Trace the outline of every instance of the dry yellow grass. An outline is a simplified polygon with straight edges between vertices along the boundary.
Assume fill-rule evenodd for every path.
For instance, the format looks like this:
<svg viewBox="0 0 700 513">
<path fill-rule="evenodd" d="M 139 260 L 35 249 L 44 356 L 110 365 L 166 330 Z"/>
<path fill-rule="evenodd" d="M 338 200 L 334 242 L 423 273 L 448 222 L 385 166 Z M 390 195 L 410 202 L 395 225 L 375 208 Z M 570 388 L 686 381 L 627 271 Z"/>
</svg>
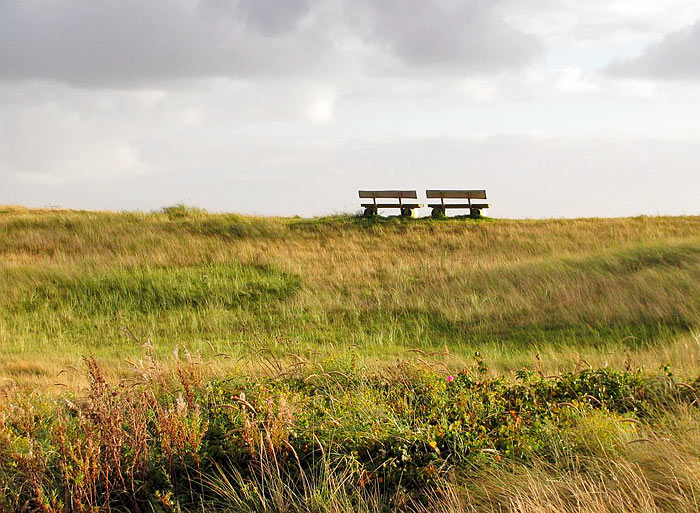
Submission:
<svg viewBox="0 0 700 513">
<path fill-rule="evenodd" d="M 622 423 L 620 419 L 595 413 L 586 417 L 571 432 L 563 434 L 562 445 L 572 441 L 576 444 L 553 461 L 540 460 L 528 465 L 515 464 L 478 475 L 457 477 L 435 494 L 427 508 L 417 508 L 424 513 L 471 512 L 506 513 L 648 513 L 697 511 L 700 506 L 700 443 L 699 416 L 696 408 L 681 407 L 667 412 L 660 425 L 653 427 L 639 423 Z"/>
<path fill-rule="evenodd" d="M 404 354 L 407 349 L 448 350 L 452 366 L 468 365 L 475 350 L 481 352 L 496 372 L 534 363 L 554 371 L 581 363 L 623 365 L 629 360 L 652 367 L 669 362 L 690 372 L 698 369 L 698 334 L 700 303 L 700 217 L 643 217 L 623 219 L 529 220 L 361 220 L 350 216 L 314 219 L 257 218 L 182 209 L 165 213 L 66 211 L 0 207 L 0 343 L 2 350 L 0 380 L 51 386 L 60 370 L 76 366 L 87 352 L 109 362 L 115 377 L 129 368 L 124 359 L 137 357 L 140 348 L 122 328 L 127 327 L 141 340 L 149 339 L 161 354 L 169 354 L 175 345 L 186 346 L 209 356 L 224 352 L 234 357 L 251 352 L 250 346 L 271 348 L 277 355 L 314 348 L 332 352 L 356 345 L 366 358 L 380 361 Z M 187 300 L 190 289 L 207 280 L 214 299 Z M 159 283 L 147 300 L 128 299 L 152 288 L 151 280 Z M 239 276 L 228 277 L 225 265 L 240 265 Z M 235 303 L 225 299 L 230 287 L 237 288 Z M 226 362 L 215 362 L 214 368 L 226 368 Z"/>
<path fill-rule="evenodd" d="M 445 388 L 444 374 L 467 368 L 475 377 L 483 360 L 494 377 L 528 366 L 542 376 L 591 367 L 665 369 L 662 376 L 686 392 L 686 402 L 658 403 L 659 410 L 640 415 L 574 405 L 556 423 L 531 426 L 546 443 L 524 461 L 506 456 L 488 465 L 461 465 L 419 495 L 387 497 L 377 488 L 374 493 L 348 493 L 357 475 L 331 466 L 309 475 L 302 495 L 271 467 L 259 476 L 266 492 L 239 474 L 221 474 L 222 510 L 377 511 L 391 502 L 397 511 L 559 513 L 676 512 L 700 510 L 700 419 L 689 382 L 700 374 L 700 217 L 645 217 L 625 219 L 528 220 L 368 220 L 345 216 L 315 219 L 260 218 L 206 213 L 181 207 L 158 213 L 86 212 L 0 207 L 0 388 L 8 401 L 0 409 L 6 448 L 1 474 L 6 490 L 28 490 L 29 482 L 14 482 L 17 458 L 31 471 L 32 445 L 57 433 L 44 428 L 60 416 L 66 427 L 75 421 L 72 399 L 89 410 L 94 404 L 80 400 L 87 385 L 107 388 L 124 377 L 146 375 L 157 357 L 157 376 L 191 380 L 173 350 L 186 347 L 199 354 L 187 364 L 200 386 L 206 388 L 207 378 L 224 376 L 245 384 L 248 376 L 279 375 L 277 365 L 305 362 L 313 376 L 329 361 L 361 361 L 362 374 L 423 366 L 438 370 L 437 381 Z M 147 444 L 166 443 L 165 428 L 183 434 L 176 410 L 185 388 L 156 388 L 165 402 L 152 402 L 161 426 Z M 343 403 L 360 427 L 374 420 L 362 417 L 387 407 L 360 390 Z M 92 354 L 100 364 L 99 379 L 85 371 L 84 356 Z M 70 478 L 65 504 L 88 492 Z M 103 438 L 99 429 L 72 441 L 76 448 Z M 196 425 L 195 435 L 204 436 L 218 409 Z M 130 417 L 105 394 L 99 396 L 123 419 Z M 116 432 L 132 433 L 127 427 L 109 424 L 112 414 L 102 417 Z M 380 426 L 383 436 L 393 436 L 391 426 Z M 101 454 L 110 444 L 89 446 Z M 52 496 L 47 501 L 59 505 L 65 497 Z M 395 365 L 397 359 L 411 359 L 412 365 Z M 408 373 L 396 382 L 411 386 Z M 104 470 L 91 458 L 95 475 Z M 130 393 L 124 393 L 123 404 L 130 407 Z M 457 431 L 468 441 L 473 433 Z"/>
</svg>

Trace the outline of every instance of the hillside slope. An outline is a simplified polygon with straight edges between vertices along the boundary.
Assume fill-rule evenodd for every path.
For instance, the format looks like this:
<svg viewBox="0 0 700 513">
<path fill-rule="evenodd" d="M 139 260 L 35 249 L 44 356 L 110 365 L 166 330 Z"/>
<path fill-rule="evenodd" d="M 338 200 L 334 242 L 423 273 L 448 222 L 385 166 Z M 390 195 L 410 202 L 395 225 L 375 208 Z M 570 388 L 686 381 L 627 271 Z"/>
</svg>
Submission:
<svg viewBox="0 0 700 513">
<path fill-rule="evenodd" d="M 503 220 L 362 219 L 344 216 L 308 220 L 214 215 L 180 206 L 160 213 L 45 211 L 0 207 L 0 510 L 51 512 L 151 511 L 278 512 L 471 512 L 669 513 L 700 510 L 700 217 L 521 221 Z"/>
<path fill-rule="evenodd" d="M 75 364 L 88 352 L 110 363 L 115 374 L 126 368 L 125 359 L 140 355 L 139 341 L 149 340 L 159 353 L 170 353 L 177 344 L 207 354 L 225 353 L 233 358 L 264 347 L 279 355 L 298 349 L 340 351 L 351 346 L 370 359 L 381 360 L 414 349 L 448 351 L 455 366 L 478 351 L 498 370 L 513 369 L 539 358 L 540 365 L 558 369 L 580 358 L 601 363 L 636 358 L 643 364 L 657 365 L 668 361 L 692 369 L 698 368 L 698 329 L 700 325 L 700 217 L 645 217 L 618 219 L 535 220 L 369 220 L 342 216 L 314 219 L 249 217 L 177 208 L 160 213 L 42 210 L 0 206 L 0 381 L 51 383 L 59 370 Z"/>
</svg>

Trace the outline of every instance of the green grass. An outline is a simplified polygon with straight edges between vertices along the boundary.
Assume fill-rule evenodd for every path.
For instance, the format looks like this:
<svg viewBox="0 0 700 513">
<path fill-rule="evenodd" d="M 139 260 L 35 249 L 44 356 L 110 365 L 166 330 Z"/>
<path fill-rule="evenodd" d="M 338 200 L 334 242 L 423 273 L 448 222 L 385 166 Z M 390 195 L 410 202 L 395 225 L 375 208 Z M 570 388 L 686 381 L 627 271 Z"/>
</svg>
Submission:
<svg viewBox="0 0 700 513">
<path fill-rule="evenodd" d="M 517 496 L 529 511 L 620 511 L 620 499 L 648 501 L 647 511 L 688 511 L 698 506 L 700 453 L 693 446 L 700 417 L 694 404 L 700 391 L 699 382 L 683 383 L 668 369 L 652 373 L 639 370 L 583 369 L 548 377 L 535 370 L 521 369 L 514 378 L 491 377 L 481 359 L 454 375 L 448 375 L 436 359 L 410 358 L 373 372 L 351 350 L 341 359 L 298 354 L 291 365 L 270 356 L 266 373 L 203 380 L 202 360 L 190 354 L 175 359 L 175 372 L 169 372 L 147 347 L 130 377 L 112 385 L 92 358 L 85 361 L 89 388 L 78 395 L 68 394 L 58 399 L 9 389 L 0 408 L 0 507 L 5 511 L 188 511 L 251 512 L 422 511 L 428 509 L 491 511 L 523 511 L 513 501 Z M 648 445 L 645 450 L 635 450 L 634 444 Z"/>
<path fill-rule="evenodd" d="M 176 205 L 159 212 L 91 212 L 0 207 L 0 509 L 11 511 L 193 511 L 348 512 L 352 511 L 475 512 L 680 512 L 700 509 L 700 419 L 697 408 L 700 373 L 700 217 L 546 220 L 360 218 L 349 214 L 313 219 L 247 217 Z"/>
<path fill-rule="evenodd" d="M 700 313 L 700 217 L 520 221 L 485 219 L 365 219 L 347 215 L 313 219 L 259 218 L 206 212 L 179 205 L 160 213 L 44 211 L 5 207 L 0 214 L 0 334 L 0 379 L 49 384 L 60 369 L 77 364 L 87 351 L 108 362 L 117 375 L 124 369 L 123 360 L 137 356 L 139 348 L 125 328 L 140 340 L 149 340 L 160 354 L 167 354 L 179 343 L 206 353 L 250 354 L 250 346 L 269 347 L 279 355 L 301 346 L 341 352 L 348 347 L 359 347 L 364 357 L 378 361 L 391 359 L 411 348 L 448 349 L 456 366 L 479 349 L 498 371 L 515 369 L 536 359 L 556 371 L 577 357 L 594 361 L 621 360 L 631 352 L 642 364 L 658 365 L 669 355 L 675 364 L 694 368 L 697 357 L 675 360 L 683 345 L 695 347 Z"/>
<path fill-rule="evenodd" d="M 9 310 L 17 315 L 40 312 L 43 316 L 52 310 L 83 313 L 89 317 L 117 315 L 146 315 L 169 310 L 245 309 L 264 301 L 282 300 L 294 294 L 299 284 L 295 277 L 263 265 L 207 264 L 174 268 L 162 267 L 123 268 L 110 271 L 98 270 L 68 274 L 61 272 L 40 272 L 24 269 L 14 273 L 6 273 L 6 279 L 18 282 L 32 282 L 32 295 L 24 295 L 15 303 L 9 305 Z"/>
</svg>

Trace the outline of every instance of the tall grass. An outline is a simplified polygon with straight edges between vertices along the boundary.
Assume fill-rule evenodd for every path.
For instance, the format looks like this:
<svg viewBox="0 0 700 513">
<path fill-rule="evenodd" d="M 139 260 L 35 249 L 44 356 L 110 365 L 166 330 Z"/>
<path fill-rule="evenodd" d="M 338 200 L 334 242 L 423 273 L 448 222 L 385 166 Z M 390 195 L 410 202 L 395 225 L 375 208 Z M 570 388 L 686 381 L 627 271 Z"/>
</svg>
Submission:
<svg viewBox="0 0 700 513">
<path fill-rule="evenodd" d="M 180 205 L 158 213 L 51 211 L 4 207 L 0 215 L 0 380 L 51 385 L 58 370 L 77 365 L 86 352 L 110 363 L 115 376 L 124 371 L 123 360 L 139 354 L 125 327 L 141 339 L 149 339 L 159 354 L 167 354 L 175 341 L 184 341 L 204 354 L 226 352 L 236 358 L 249 353 L 248 346 L 262 344 L 282 355 L 289 347 L 360 348 L 363 357 L 380 360 L 416 347 L 431 350 L 448 347 L 455 366 L 479 349 L 497 370 L 513 370 L 536 359 L 555 370 L 578 358 L 602 362 L 628 356 L 657 365 L 660 353 L 678 366 L 696 366 L 700 297 L 700 217 L 520 221 L 502 220 L 370 220 L 345 216 L 315 219 L 254 218 L 228 214 L 210 214 Z M 690 358 L 678 358 L 682 346 L 691 346 Z"/>
<path fill-rule="evenodd" d="M 82 364 L 90 387 L 82 394 L 57 397 L 6 389 L 0 407 L 0 503 L 1 511 L 263 511 L 276 512 L 423 511 L 429 509 L 451 511 L 688 511 L 699 508 L 698 381 L 681 381 L 668 370 L 651 373 L 638 370 L 584 369 L 546 377 L 534 369 L 521 369 L 516 380 L 490 377 L 482 360 L 457 375 L 444 375 L 438 355 L 412 356 L 372 371 L 352 356 L 337 360 L 318 355 L 306 358 L 296 354 L 296 364 L 267 356 L 268 376 L 207 380 L 203 372 L 203 359 L 192 353 L 175 354 L 167 366 L 146 346 L 130 377 L 112 383 L 92 357 Z M 629 509 L 615 509 L 620 500 Z"/>
<path fill-rule="evenodd" d="M 698 414 L 700 362 L 700 217 L 552 220 L 364 219 L 346 215 L 314 219 L 262 218 L 219 214 L 177 205 L 155 212 L 88 212 L 0 207 L 0 511 L 265 511 L 276 512 L 423 511 L 536 512 L 699 511 L 700 418 Z"/>
</svg>

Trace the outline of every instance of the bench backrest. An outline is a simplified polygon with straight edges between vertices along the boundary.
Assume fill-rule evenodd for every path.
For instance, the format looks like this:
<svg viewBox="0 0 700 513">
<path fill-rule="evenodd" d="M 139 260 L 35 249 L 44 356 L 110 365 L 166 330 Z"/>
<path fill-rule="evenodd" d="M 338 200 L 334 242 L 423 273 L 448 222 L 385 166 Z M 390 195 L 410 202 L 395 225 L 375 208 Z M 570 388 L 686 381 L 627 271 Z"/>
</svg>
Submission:
<svg viewBox="0 0 700 513">
<path fill-rule="evenodd" d="M 367 191 L 359 190 L 359 198 L 368 198 L 372 199 L 377 198 L 384 198 L 417 199 L 417 192 L 414 190 L 393 190 L 371 191 Z"/>
<path fill-rule="evenodd" d="M 486 190 L 426 190 L 426 197 L 430 199 L 487 199 Z"/>
</svg>

